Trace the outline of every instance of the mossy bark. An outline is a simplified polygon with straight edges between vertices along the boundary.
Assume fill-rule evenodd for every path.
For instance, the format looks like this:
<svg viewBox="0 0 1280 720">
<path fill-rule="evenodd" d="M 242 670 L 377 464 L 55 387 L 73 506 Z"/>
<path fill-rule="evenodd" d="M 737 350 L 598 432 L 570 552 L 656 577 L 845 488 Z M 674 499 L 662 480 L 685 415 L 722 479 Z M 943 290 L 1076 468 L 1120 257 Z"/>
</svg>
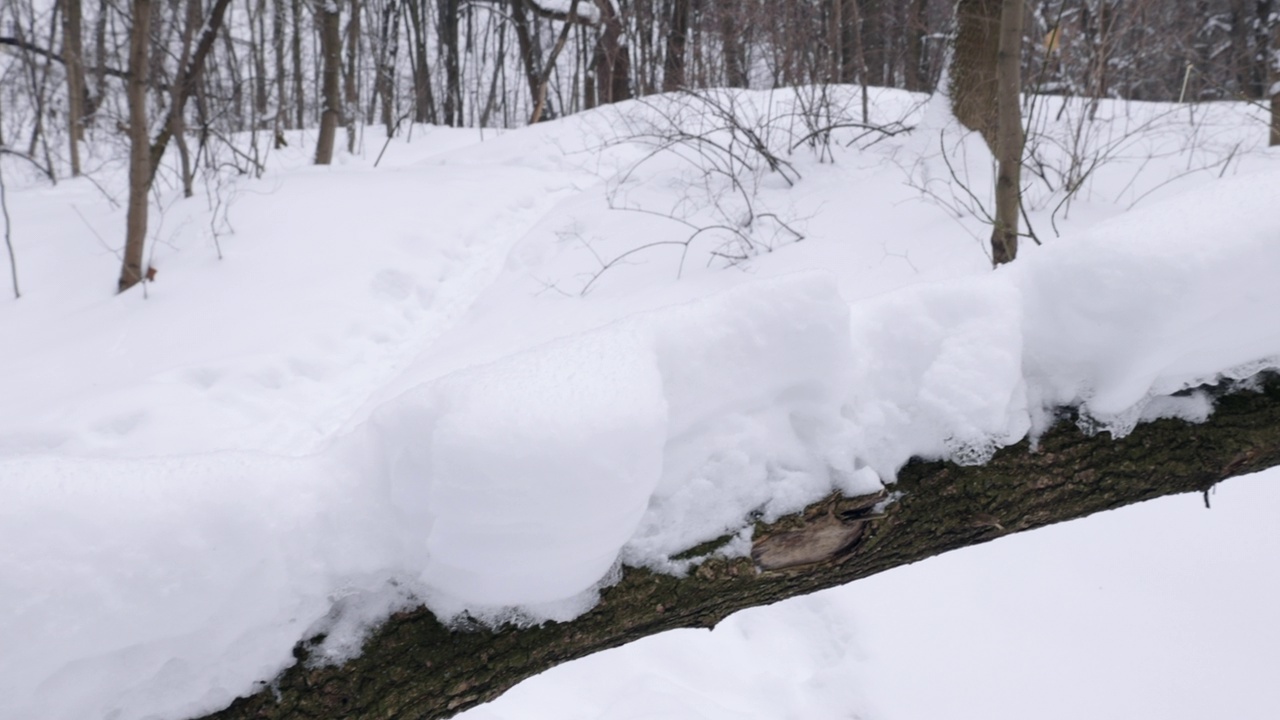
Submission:
<svg viewBox="0 0 1280 720">
<path fill-rule="evenodd" d="M 1223 396 L 1209 422 L 1194 425 L 1172 419 L 1143 424 L 1124 439 L 1086 435 L 1069 423 L 1061 423 L 1032 448 L 1025 442 L 1001 451 L 983 467 L 962 467 L 942 462 L 915 462 L 903 469 L 893 489 L 902 495 L 877 514 L 871 504 L 876 498 L 827 498 L 798 515 L 756 527 L 754 559 L 712 559 L 683 579 L 628 568 L 619 583 L 603 592 L 599 606 L 572 622 L 522 629 L 459 631 L 442 626 L 425 608 L 396 615 L 373 635 L 360 657 L 340 667 L 308 668 L 308 642 L 294 649 L 299 661 L 270 686 L 208 717 L 220 720 L 279 718 L 442 718 L 497 697 L 517 682 L 558 664 L 671 628 L 712 626 L 735 611 L 835 586 L 935 555 L 1015 533 L 1170 494 L 1205 491 L 1225 479 L 1280 464 L 1280 380 L 1272 376 L 1255 389 Z M 777 554 L 804 545 L 807 533 L 823 546 L 818 552 Z"/>
</svg>

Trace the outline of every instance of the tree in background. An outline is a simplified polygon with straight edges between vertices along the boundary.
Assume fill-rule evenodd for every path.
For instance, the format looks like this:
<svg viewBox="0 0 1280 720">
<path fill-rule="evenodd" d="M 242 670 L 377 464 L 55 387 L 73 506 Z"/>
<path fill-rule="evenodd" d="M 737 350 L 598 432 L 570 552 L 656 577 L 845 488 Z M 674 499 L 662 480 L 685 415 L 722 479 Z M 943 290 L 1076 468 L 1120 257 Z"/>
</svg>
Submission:
<svg viewBox="0 0 1280 720">
<path fill-rule="evenodd" d="M 957 27 L 950 88 L 953 113 L 964 126 L 980 134 L 997 160 L 996 207 L 990 244 L 993 264 L 998 265 L 1012 261 L 1016 257 L 1021 196 L 1021 160 L 1024 141 L 1020 105 L 1024 0 L 960 0 L 957 4 Z"/>
<path fill-rule="evenodd" d="M 120 276 L 118 282 L 118 293 L 128 290 L 144 278 L 143 257 L 148 223 L 148 195 L 151 179 L 151 159 L 147 113 L 147 98 L 152 9 L 150 0 L 131 0 L 131 14 L 128 91 L 129 189 L 126 223 L 126 239 Z"/>
<path fill-rule="evenodd" d="M 1269 144 L 1273 146 L 1280 145 L 1280 3 L 1275 0 L 1271 0 L 1272 9 L 1269 19 L 1271 32 L 1270 37 L 1270 102 L 1270 116 L 1271 120 Z"/>
</svg>

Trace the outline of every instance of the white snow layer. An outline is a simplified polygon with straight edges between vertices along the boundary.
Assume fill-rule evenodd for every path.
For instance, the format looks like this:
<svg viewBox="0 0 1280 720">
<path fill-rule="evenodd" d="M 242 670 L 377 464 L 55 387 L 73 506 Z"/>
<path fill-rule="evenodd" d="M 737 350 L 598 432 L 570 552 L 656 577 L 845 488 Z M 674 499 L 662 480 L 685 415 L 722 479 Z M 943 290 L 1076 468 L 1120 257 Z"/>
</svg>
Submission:
<svg viewBox="0 0 1280 720">
<path fill-rule="evenodd" d="M 460 366 L 381 402 L 366 418 L 310 455 L 285 457 L 255 452 L 113 459 L 8 453 L 0 462 L 0 717 L 63 719 L 179 717 L 217 708 L 290 663 L 292 644 L 318 627 L 329 631 L 333 658 L 357 648 L 360 632 L 390 607 L 424 601 L 444 617 L 465 611 L 487 619 L 565 619 L 585 610 L 618 562 L 680 572 L 670 556 L 703 541 L 743 532 L 754 517 L 775 518 L 837 489 L 853 495 L 876 491 L 912 455 L 974 462 L 1046 425 L 1046 409 L 1077 404 L 1096 427 L 1123 434 L 1141 419 L 1164 415 L 1201 419 L 1210 411 L 1207 399 L 1171 395 L 1222 375 L 1241 378 L 1280 364 L 1280 213 L 1280 174 L 1273 170 L 1224 179 L 1195 194 L 1149 205 L 1042 248 L 1026 248 L 1018 263 L 990 273 L 869 293 L 841 269 L 736 279 L 727 290 L 641 312 L 608 316 L 553 340 Z M 519 208 L 536 207 L 577 176 L 453 166 L 479 188 L 493 171 L 519 192 Z M 377 284 L 409 326 L 429 304 L 408 274 L 380 270 Z M 450 313 L 497 271 L 482 266 L 439 290 Z M 479 225 L 459 232 L 477 258 L 503 257 Z M 355 249 L 299 260 L 351 268 L 368 261 Z M 444 160 L 395 179 L 444 175 Z M 340 317 L 343 301 L 336 293 L 323 312 Z M 502 232 L 515 235 L 520 212 L 510 212 Z M 480 192 L 463 189 L 456 199 L 482 204 Z"/>
</svg>

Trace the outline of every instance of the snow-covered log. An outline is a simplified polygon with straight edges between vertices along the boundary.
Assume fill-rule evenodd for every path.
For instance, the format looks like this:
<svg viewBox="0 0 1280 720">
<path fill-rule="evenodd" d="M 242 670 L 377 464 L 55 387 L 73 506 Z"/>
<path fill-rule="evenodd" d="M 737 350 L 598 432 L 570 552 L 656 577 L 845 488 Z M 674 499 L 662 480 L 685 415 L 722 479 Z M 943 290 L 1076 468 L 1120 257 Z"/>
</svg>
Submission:
<svg viewBox="0 0 1280 720">
<path fill-rule="evenodd" d="M 1031 446 L 1027 441 L 1001 450 L 983 466 L 964 467 L 944 462 L 912 462 L 901 471 L 890 498 L 831 496 L 798 514 L 755 527 L 752 558 L 709 559 L 683 579 L 628 567 L 618 582 L 603 592 L 599 606 L 570 622 L 499 630 L 445 627 L 426 608 L 397 614 L 370 637 L 361 655 L 341 666 L 315 666 L 307 660 L 317 637 L 296 646 L 297 663 L 268 686 L 207 718 L 221 720 L 284 718 L 443 718 L 494 698 L 522 680 L 558 664 L 672 628 L 712 626 L 735 611 L 842 584 L 956 549 L 1169 494 L 1207 491 L 1222 480 L 1280 465 L 1280 377 L 1270 374 L 1247 383 L 1206 389 L 1218 397 L 1214 414 L 1200 425 L 1169 419 L 1142 424 L 1122 439 L 1085 434 L 1066 418 Z"/>
</svg>

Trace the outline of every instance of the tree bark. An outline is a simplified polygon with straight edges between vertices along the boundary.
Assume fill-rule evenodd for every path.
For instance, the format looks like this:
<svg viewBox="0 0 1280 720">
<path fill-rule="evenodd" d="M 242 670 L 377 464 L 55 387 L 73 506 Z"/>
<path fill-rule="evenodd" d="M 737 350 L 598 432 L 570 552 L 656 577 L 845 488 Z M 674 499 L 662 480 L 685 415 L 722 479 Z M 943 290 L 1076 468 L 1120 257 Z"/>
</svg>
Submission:
<svg viewBox="0 0 1280 720">
<path fill-rule="evenodd" d="M 1269 48 L 1271 61 L 1270 70 L 1270 132 L 1269 145 L 1274 146 L 1280 145 L 1280 8 L 1274 0 L 1272 4 L 1270 20 L 1271 27 Z"/>
<path fill-rule="evenodd" d="M 267 720 L 279 718 L 444 718 L 492 699 L 520 681 L 552 666 L 668 629 L 713 626 L 735 611 L 846 583 L 948 551 L 1161 496 L 1206 491 L 1224 479 L 1280 465 L 1280 377 L 1260 378 L 1259 389 L 1221 395 L 1214 416 L 1201 425 L 1166 419 L 1141 425 L 1124 439 L 1085 435 L 1071 423 L 1059 423 L 1032 450 L 1026 441 L 998 452 L 986 466 L 962 467 L 943 462 L 914 462 L 903 468 L 893 489 L 898 496 L 878 513 L 873 510 L 881 495 L 857 498 L 829 497 L 796 515 L 755 527 L 752 558 L 710 558 L 683 579 L 628 567 L 617 584 L 603 591 L 599 605 L 574 621 L 520 629 L 453 629 L 443 626 L 425 608 L 397 614 L 371 636 L 361 656 L 340 667 L 308 667 L 307 657 L 317 638 L 309 638 L 294 649 L 298 662 L 261 691 L 209 716 L 208 720 Z"/>
<path fill-rule="evenodd" d="M 1018 241 L 1023 133 L 1020 109 L 1021 63 L 1024 0 L 1004 0 L 1000 23 L 999 46 L 997 59 L 998 117 L 996 155 L 998 170 L 995 190 L 996 207 L 991 244 L 993 265 L 1000 265 L 1016 259 Z"/>
<path fill-rule="evenodd" d="M 151 159 L 146 102 L 148 59 L 150 44 L 151 0 L 131 0 L 132 13 L 130 33 L 129 76 L 127 83 L 127 97 L 130 147 L 129 162 L 129 193 L 126 217 L 126 239 L 121 271 L 118 281 L 117 292 L 124 292 L 141 281 L 144 275 L 142 266 L 148 222 L 148 193 L 151 183 Z"/>
<path fill-rule="evenodd" d="M 612 0 L 594 0 L 600 15 L 600 33 L 593 60 L 596 82 L 596 104 L 601 105 L 619 102 L 630 99 L 632 95 L 630 80 L 630 53 L 624 42 L 624 31 L 621 19 L 615 10 Z"/>
<path fill-rule="evenodd" d="M 413 65 L 414 69 L 415 111 L 414 121 L 418 123 L 435 123 L 437 119 L 428 60 L 424 26 L 425 16 L 423 0 L 408 0 L 407 7 L 410 17 L 414 51 Z"/>
<path fill-rule="evenodd" d="M 69 144 L 69 157 L 72 177 L 80 176 L 81 170 L 79 144 L 84 138 L 83 130 L 86 99 L 82 33 L 82 11 L 81 0 L 63 0 L 64 5 L 63 20 L 63 55 L 65 59 L 68 97 L 67 116 Z"/>
<path fill-rule="evenodd" d="M 459 50 L 459 0 L 439 0 L 439 39 L 443 50 L 446 80 L 445 96 L 443 104 L 443 123 L 449 126 L 460 126 L 464 124 L 462 105 Z"/>
<path fill-rule="evenodd" d="M 686 52 L 689 24 L 690 0 L 672 0 L 669 21 L 669 27 L 664 57 L 662 91 L 669 92 L 684 89 L 686 85 Z"/>
<path fill-rule="evenodd" d="M 980 133 L 993 153 L 998 152 L 997 135 L 998 124 L 997 63 L 1002 0 L 958 0 L 956 10 L 956 31 L 950 75 L 950 98 L 953 114 L 964 127 Z"/>
<path fill-rule="evenodd" d="M 342 95 L 340 85 L 342 40 L 338 0 L 319 0 L 316 6 L 316 12 L 319 17 L 321 35 L 322 75 L 322 99 L 323 105 L 314 161 L 318 165 L 331 164 L 337 127 L 341 120 Z"/>
</svg>

